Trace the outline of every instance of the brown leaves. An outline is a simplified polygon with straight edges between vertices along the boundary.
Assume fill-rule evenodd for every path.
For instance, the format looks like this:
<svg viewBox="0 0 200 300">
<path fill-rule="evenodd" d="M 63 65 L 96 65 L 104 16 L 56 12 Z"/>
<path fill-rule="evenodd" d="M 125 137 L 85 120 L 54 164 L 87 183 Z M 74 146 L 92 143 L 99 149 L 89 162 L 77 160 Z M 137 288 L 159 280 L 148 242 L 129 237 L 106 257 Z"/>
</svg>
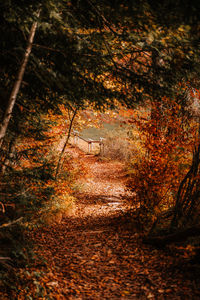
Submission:
<svg viewBox="0 0 200 300">
<path fill-rule="evenodd" d="M 98 201 L 101 201 L 100 196 L 95 198 L 83 193 L 83 200 L 79 194 L 79 201 L 84 201 L 85 206 L 88 206 L 88 201 L 93 208 L 93 215 L 86 215 L 69 217 L 65 219 L 59 224 L 34 230 L 29 238 L 34 240 L 37 247 L 37 255 L 45 257 L 46 263 L 42 265 L 38 259 L 27 274 L 22 273 L 22 286 L 19 290 L 19 300 L 23 299 L 27 296 L 43 299 L 47 298 L 54 299 L 153 299 L 178 299 L 185 298 L 190 299 L 191 295 L 199 296 L 197 289 L 194 290 L 194 284 L 195 278 L 191 276 L 186 282 L 177 257 L 170 256 L 165 252 L 159 251 L 142 244 L 138 234 L 134 234 L 133 230 L 127 230 L 124 225 L 123 219 L 119 212 L 115 212 L 115 215 L 109 214 L 105 211 L 102 215 L 95 213 Z M 110 164 L 106 165 L 101 169 L 102 165 L 92 158 L 87 158 L 87 163 L 91 168 L 93 176 L 101 170 L 107 175 L 111 175 L 111 171 Z M 102 185 L 110 182 L 110 176 L 105 176 Z M 100 184 L 101 176 L 96 176 L 96 183 Z M 93 190 L 98 194 L 94 184 Z M 113 172 L 117 171 L 113 164 Z M 106 167 L 110 168 L 109 173 Z M 98 192 L 102 192 L 101 188 Z"/>
</svg>

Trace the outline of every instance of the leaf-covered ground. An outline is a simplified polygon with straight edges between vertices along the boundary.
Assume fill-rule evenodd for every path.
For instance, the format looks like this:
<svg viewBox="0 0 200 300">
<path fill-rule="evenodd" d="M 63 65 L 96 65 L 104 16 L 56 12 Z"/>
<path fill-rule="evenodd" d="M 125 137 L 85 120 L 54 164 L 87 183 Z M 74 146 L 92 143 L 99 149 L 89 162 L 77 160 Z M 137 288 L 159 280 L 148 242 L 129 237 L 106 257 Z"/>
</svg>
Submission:
<svg viewBox="0 0 200 300">
<path fill-rule="evenodd" d="M 125 216 L 128 205 L 129 194 L 124 189 L 125 175 L 122 164 L 118 162 L 101 161 L 97 157 L 85 154 L 72 148 L 67 150 L 80 160 L 88 170 L 88 175 L 77 184 L 82 186 L 81 192 L 76 195 L 78 199 L 75 210 L 71 216 L 63 217 L 61 223 L 34 230 L 29 237 L 37 244 L 37 254 L 45 258 L 46 262 L 42 265 L 40 259 L 33 269 L 27 269 L 23 284 L 28 287 L 18 292 L 18 299 L 151 299 L 200 299 L 199 281 L 200 277 L 200 267 L 191 264 L 187 258 L 177 252 L 170 251 L 170 248 L 160 250 L 143 244 L 137 232 L 136 224 L 130 224 Z"/>
</svg>

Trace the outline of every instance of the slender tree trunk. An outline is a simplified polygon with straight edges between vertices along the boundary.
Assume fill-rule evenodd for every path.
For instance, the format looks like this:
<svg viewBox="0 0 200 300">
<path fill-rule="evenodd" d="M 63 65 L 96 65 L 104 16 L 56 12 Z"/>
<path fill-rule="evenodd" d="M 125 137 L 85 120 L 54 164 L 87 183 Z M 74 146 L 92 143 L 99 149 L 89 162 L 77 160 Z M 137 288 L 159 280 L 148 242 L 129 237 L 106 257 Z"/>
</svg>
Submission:
<svg viewBox="0 0 200 300">
<path fill-rule="evenodd" d="M 79 109 L 75 109 L 73 113 L 73 115 L 70 121 L 70 123 L 68 133 L 66 139 L 66 140 L 63 147 L 61 152 L 60 155 L 57 166 L 56 171 L 55 178 L 56 180 L 59 173 L 61 167 L 61 163 L 64 153 L 70 137 L 72 128 L 73 122 L 77 113 L 77 110 Z"/>
<path fill-rule="evenodd" d="M 14 155 L 15 147 L 16 137 L 14 137 L 10 142 L 8 152 L 6 157 L 3 163 L 1 170 L 1 174 L 4 174 L 6 170 L 7 167 L 11 165 L 12 165 L 12 160 Z"/>
<path fill-rule="evenodd" d="M 7 106 L 2 123 L 0 127 L 0 148 L 1 148 L 3 141 L 4 138 L 6 134 L 8 126 L 16 100 L 21 84 L 24 74 L 29 57 L 32 49 L 32 45 L 37 27 L 38 23 L 36 20 L 32 25 L 29 36 L 28 41 L 27 47 L 25 53 L 20 67 L 12 90 L 9 98 Z M 40 13 L 40 9 L 37 13 L 36 17 L 39 17 Z"/>
</svg>

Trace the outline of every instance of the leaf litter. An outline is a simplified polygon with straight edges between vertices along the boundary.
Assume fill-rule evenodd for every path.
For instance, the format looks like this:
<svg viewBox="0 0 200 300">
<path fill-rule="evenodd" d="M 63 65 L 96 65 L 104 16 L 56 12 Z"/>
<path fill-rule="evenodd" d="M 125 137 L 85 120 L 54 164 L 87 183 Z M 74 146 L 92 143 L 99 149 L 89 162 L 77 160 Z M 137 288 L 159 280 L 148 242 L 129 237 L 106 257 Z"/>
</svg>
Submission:
<svg viewBox="0 0 200 300">
<path fill-rule="evenodd" d="M 85 155 L 80 151 L 72 147 L 68 151 L 81 159 L 88 171 L 88 176 L 82 178 L 83 188 L 76 196 L 78 200 L 76 209 L 73 216 L 67 216 L 63 218 L 61 223 L 35 229 L 29 236 L 37 246 L 35 250 L 38 256 L 46 259 L 42 265 L 40 259 L 36 260 L 35 265 L 26 269 L 29 275 L 23 277 L 23 283 L 16 299 L 121 299 L 200 299 L 200 292 L 199 277 L 200 269 L 193 268 L 185 258 L 166 249 L 159 250 L 143 244 L 141 239 L 135 228 L 127 226 L 127 221 L 124 215 L 129 206 L 128 200 L 129 196 L 125 188 L 125 173 L 123 164 L 119 162 L 103 161 L 94 156 Z M 42 273 L 35 282 L 34 272 L 38 271 Z M 118 202 L 117 208 L 108 204 L 112 202 Z"/>
</svg>

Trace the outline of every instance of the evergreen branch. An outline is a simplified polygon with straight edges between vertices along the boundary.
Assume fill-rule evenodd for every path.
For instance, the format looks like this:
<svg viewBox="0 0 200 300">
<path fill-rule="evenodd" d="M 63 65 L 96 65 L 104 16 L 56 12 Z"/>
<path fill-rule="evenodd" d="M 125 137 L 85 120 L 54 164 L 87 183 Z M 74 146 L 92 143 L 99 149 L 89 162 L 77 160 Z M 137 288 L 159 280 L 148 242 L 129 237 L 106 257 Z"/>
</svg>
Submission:
<svg viewBox="0 0 200 300">
<path fill-rule="evenodd" d="M 101 12 L 92 2 L 93 1 L 88 0 L 87 1 L 94 10 L 98 16 L 99 17 L 104 21 L 104 23 L 110 30 L 112 32 L 116 35 L 121 37 L 122 36 L 111 27 L 109 22 Z"/>
<path fill-rule="evenodd" d="M 54 52 L 55 52 L 59 53 L 64 54 L 62 55 L 66 57 L 66 53 L 65 53 L 60 50 L 49 47 L 43 45 L 35 44 L 35 42 L 32 46 L 34 47 L 35 45 L 35 47 L 47 50 Z"/>
</svg>

